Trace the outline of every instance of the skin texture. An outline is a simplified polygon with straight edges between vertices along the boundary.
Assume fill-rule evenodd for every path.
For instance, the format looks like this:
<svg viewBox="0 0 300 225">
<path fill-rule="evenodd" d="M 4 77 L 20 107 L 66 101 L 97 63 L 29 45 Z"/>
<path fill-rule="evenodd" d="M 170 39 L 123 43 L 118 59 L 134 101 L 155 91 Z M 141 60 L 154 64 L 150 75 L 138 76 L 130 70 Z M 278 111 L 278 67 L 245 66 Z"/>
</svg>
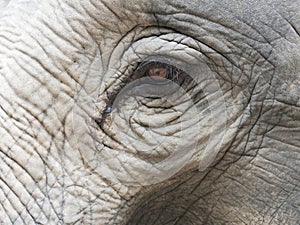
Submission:
<svg viewBox="0 0 300 225">
<path fill-rule="evenodd" d="M 298 0 L 268 1 L 160 1 L 20 1 L 1 2 L 0 28 L 0 224 L 107 224 L 148 225 L 235 224 L 300 224 L 300 155 L 300 13 Z M 168 55 L 168 63 L 177 66 L 180 59 L 191 64 L 181 67 L 194 76 L 195 81 L 207 96 L 196 102 L 187 111 L 179 96 L 178 110 L 181 120 L 177 123 L 170 122 L 174 114 L 155 112 L 154 107 L 168 107 L 157 101 L 148 101 L 145 108 L 137 108 L 129 94 L 145 94 L 132 86 L 121 88 L 126 76 L 132 75 L 138 64 L 148 57 L 156 60 Z M 137 121 L 135 126 L 115 110 L 126 109 L 130 112 L 140 113 L 140 119 L 151 117 L 146 121 Z M 151 127 L 155 137 L 142 132 L 140 136 L 134 136 L 139 130 Z M 161 88 L 152 88 L 146 92 L 160 94 Z M 159 125 L 161 117 L 174 126 Z M 116 108 L 108 109 L 113 98 Z M 206 107 L 210 106 L 210 113 L 205 113 Z M 158 146 L 153 152 L 151 146 Z"/>
</svg>

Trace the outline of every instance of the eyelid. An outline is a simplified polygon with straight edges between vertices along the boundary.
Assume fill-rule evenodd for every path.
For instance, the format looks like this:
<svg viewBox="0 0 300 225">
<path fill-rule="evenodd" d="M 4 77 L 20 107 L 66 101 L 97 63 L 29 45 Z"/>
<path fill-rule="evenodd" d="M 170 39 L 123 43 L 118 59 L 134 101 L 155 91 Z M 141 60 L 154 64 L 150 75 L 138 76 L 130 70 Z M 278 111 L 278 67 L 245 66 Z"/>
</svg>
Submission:
<svg viewBox="0 0 300 225">
<path fill-rule="evenodd" d="M 108 66 L 103 78 L 106 82 L 106 87 L 101 88 L 104 93 L 108 86 L 112 86 L 122 79 L 127 79 L 130 75 L 130 70 L 134 70 L 138 63 L 145 61 L 150 61 L 152 60 L 164 62 L 172 65 L 176 64 L 178 68 L 186 72 L 191 65 L 197 65 L 200 61 L 205 62 L 200 58 L 207 59 L 201 52 L 196 40 L 188 36 L 176 33 L 169 33 L 158 36 L 158 35 L 141 38 L 135 41 L 131 39 L 126 41 L 122 41 L 115 47 L 113 52 L 110 54 Z M 179 63 L 172 63 L 177 60 Z"/>
<path fill-rule="evenodd" d="M 167 56 L 158 55 L 154 55 L 146 58 L 141 62 L 137 68 L 143 67 L 149 64 L 154 63 L 165 65 L 172 66 L 183 71 L 187 72 L 192 65 L 182 60 L 179 60 L 179 59 Z"/>
<path fill-rule="evenodd" d="M 196 80 L 199 78 L 202 80 L 207 79 L 202 76 L 199 76 L 199 71 L 209 70 L 207 63 L 206 64 L 207 58 L 202 54 L 197 41 L 185 35 L 174 33 L 170 33 L 159 36 L 142 38 L 135 41 L 131 39 L 126 42 L 121 41 L 110 55 L 107 69 L 104 73 L 103 80 L 104 81 L 99 90 L 99 96 L 108 94 L 110 95 L 116 92 L 129 81 L 131 80 L 135 70 L 138 68 L 139 64 L 148 61 L 156 61 L 173 65 L 177 68 L 183 71 L 191 77 Z"/>
</svg>

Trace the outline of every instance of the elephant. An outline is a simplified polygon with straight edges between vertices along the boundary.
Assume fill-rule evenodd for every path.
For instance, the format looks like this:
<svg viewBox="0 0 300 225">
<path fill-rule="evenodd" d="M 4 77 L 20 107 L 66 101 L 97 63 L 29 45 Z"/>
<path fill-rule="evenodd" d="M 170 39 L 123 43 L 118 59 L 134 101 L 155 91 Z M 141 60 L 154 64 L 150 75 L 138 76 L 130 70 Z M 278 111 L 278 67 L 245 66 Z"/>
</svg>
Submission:
<svg viewBox="0 0 300 225">
<path fill-rule="evenodd" d="M 88 224 L 111 225 L 274 224 L 300 224 L 300 0 L 238 0 L 171 0 L 123 0 L 58 0 L 46 1 L 24 0 L 4 0 L 0 6 L 0 224 Z"/>
</svg>

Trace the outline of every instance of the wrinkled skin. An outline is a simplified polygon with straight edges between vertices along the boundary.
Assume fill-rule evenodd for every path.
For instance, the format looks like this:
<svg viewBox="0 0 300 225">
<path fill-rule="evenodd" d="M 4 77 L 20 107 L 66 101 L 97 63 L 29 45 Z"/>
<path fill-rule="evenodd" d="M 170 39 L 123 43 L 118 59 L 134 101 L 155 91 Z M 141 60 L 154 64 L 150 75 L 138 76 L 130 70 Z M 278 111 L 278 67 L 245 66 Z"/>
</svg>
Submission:
<svg viewBox="0 0 300 225">
<path fill-rule="evenodd" d="M 300 134 L 300 0 L 240 1 L 217 0 L 169 1 L 79 1 L 75 0 L 45 1 L 19 1 L 1 2 L 0 37 L 0 214 L 0 224 L 126 224 L 131 225 L 158 224 L 186 225 L 193 224 L 300 224 L 300 219 Z M 106 105 L 113 95 L 120 92 L 124 76 L 132 75 L 137 65 L 148 57 L 157 60 L 168 55 L 169 64 L 177 66 L 177 60 L 188 62 L 191 66 L 181 68 L 197 68 L 185 72 L 194 77 L 198 86 L 211 96 L 207 104 L 203 103 L 204 96 L 188 110 L 181 101 L 180 121 L 164 128 L 169 129 L 165 134 L 156 123 L 160 119 L 171 120 L 171 113 L 154 112 L 154 106 L 166 107 L 159 100 L 151 102 L 142 110 L 129 105 L 136 100 L 129 98 L 115 100 L 117 107 L 139 114 L 141 119 L 151 117 L 148 125 L 138 122 L 128 130 L 126 120 L 119 115 L 116 109 L 110 112 Z M 157 125 L 156 136 L 144 134 L 130 138 L 137 130 Z M 139 90 L 130 85 L 120 97 L 128 93 L 140 94 Z M 163 141 L 155 150 L 147 147 L 162 137 Z M 146 93 L 163 91 L 152 87 Z M 208 105 L 213 106 L 208 114 L 204 113 Z"/>
</svg>

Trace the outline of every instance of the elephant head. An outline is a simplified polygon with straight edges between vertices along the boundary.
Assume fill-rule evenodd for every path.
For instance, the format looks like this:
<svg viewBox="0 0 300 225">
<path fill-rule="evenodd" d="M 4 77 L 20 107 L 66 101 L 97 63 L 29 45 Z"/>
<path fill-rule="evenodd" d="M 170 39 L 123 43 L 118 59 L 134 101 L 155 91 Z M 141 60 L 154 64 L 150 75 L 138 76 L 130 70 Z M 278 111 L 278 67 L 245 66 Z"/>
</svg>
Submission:
<svg viewBox="0 0 300 225">
<path fill-rule="evenodd" d="M 298 224 L 300 220 L 300 138 L 300 0 L 238 1 L 221 0 L 163 1 L 55 0 L 51 1 L 11 0 L 0 3 L 0 224 L 123 224 L 131 225 L 243 224 Z"/>
</svg>

